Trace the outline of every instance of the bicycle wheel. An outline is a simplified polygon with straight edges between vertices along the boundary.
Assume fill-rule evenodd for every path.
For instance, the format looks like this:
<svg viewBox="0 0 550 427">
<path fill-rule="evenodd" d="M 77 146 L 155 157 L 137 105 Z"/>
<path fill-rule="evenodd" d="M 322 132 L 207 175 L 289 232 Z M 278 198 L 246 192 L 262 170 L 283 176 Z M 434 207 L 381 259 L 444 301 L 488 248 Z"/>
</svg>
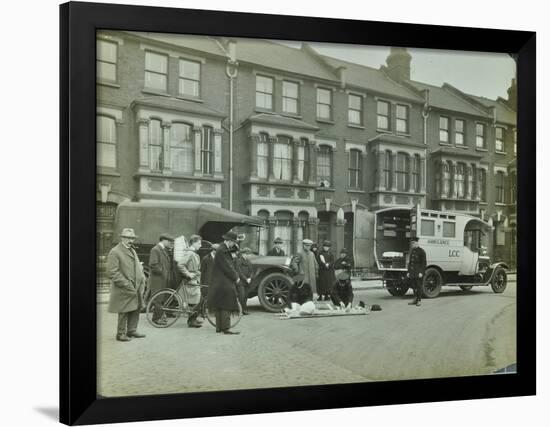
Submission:
<svg viewBox="0 0 550 427">
<path fill-rule="evenodd" d="M 184 310 L 181 298 L 175 290 L 171 289 L 165 289 L 154 294 L 147 306 L 147 311 L 146 316 L 149 323 L 153 326 L 159 328 L 165 328 L 170 326 L 176 322 Z M 162 318 L 167 322 L 158 323 L 156 319 Z"/>
<path fill-rule="evenodd" d="M 239 307 L 239 311 L 231 312 L 230 319 L 230 329 L 236 326 L 239 322 L 242 316 L 242 308 L 240 303 L 238 303 Z M 216 327 L 216 322 L 215 311 L 207 309 L 207 302 L 205 299 L 204 304 L 204 314 L 209 323 L 214 327 Z"/>
</svg>

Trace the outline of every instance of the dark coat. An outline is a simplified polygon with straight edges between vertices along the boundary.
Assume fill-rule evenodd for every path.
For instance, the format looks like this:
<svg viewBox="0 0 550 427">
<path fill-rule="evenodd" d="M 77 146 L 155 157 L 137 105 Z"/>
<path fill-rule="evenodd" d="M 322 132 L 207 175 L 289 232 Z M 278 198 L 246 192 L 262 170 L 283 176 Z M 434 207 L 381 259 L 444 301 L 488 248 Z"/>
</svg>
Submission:
<svg viewBox="0 0 550 427">
<path fill-rule="evenodd" d="M 297 303 L 301 305 L 308 301 L 313 301 L 313 295 L 311 286 L 307 283 L 303 282 L 297 282 L 292 285 L 289 291 L 289 303 Z"/>
<path fill-rule="evenodd" d="M 247 279 L 252 278 L 254 272 L 253 267 L 249 260 L 245 258 L 241 255 L 238 255 L 235 261 L 236 268 L 238 273 L 241 280 L 239 285 L 247 286 Z"/>
<path fill-rule="evenodd" d="M 269 256 L 285 256 L 285 254 L 284 250 L 280 249 L 280 250 L 278 253 L 276 247 L 274 247 L 270 249 L 267 254 Z"/>
<path fill-rule="evenodd" d="M 176 274 L 175 276 L 176 267 L 171 255 L 168 251 L 159 244 L 156 244 L 151 250 L 149 260 L 150 273 L 149 278 L 149 295 L 152 295 L 159 290 L 171 287 L 176 287 Z"/>
<path fill-rule="evenodd" d="M 319 267 L 319 282 L 317 286 L 317 293 L 321 295 L 328 295 L 335 281 L 336 281 L 334 271 L 334 255 L 330 252 L 321 251 L 317 256 L 317 260 Z"/>
<path fill-rule="evenodd" d="M 349 257 L 345 256 L 346 257 L 341 257 L 336 260 L 334 264 L 334 269 L 337 270 L 346 270 L 351 276 L 351 271 L 353 268 L 353 262 Z"/>
<path fill-rule="evenodd" d="M 200 266 L 202 285 L 209 286 L 212 282 L 212 278 L 214 263 L 214 258 L 211 254 L 207 254 L 202 258 Z M 207 288 L 201 288 L 201 295 L 207 295 Z"/>
<path fill-rule="evenodd" d="M 347 280 L 345 281 L 338 281 L 332 286 L 331 293 L 331 297 L 332 301 L 335 305 L 339 305 L 342 301 L 346 306 L 348 303 L 352 303 L 354 297 L 352 288 L 351 281 Z"/>
<path fill-rule="evenodd" d="M 144 307 L 144 299 L 145 277 L 137 253 L 132 248 L 126 248 L 121 242 L 109 252 L 107 260 L 107 270 L 111 283 L 110 299 L 108 309 L 112 313 L 123 313 L 138 310 Z"/>
<path fill-rule="evenodd" d="M 410 278 L 420 278 L 419 274 L 422 274 L 422 278 L 424 276 L 427 264 L 425 251 L 421 247 L 416 247 L 411 250 L 409 257 L 408 272 Z"/>
<path fill-rule="evenodd" d="M 232 311 L 238 311 L 239 309 L 237 298 L 236 283 L 239 278 L 230 249 L 223 242 L 216 251 L 213 268 L 212 277 L 212 281 L 209 286 L 208 292 L 207 305 L 209 309 L 218 309 Z"/>
</svg>

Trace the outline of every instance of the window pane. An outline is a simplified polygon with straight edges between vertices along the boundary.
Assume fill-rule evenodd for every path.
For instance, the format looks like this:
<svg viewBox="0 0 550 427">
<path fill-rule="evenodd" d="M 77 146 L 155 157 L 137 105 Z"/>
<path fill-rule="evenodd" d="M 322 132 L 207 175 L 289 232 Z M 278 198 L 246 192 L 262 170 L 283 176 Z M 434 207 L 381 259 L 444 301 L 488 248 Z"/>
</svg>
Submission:
<svg viewBox="0 0 550 427">
<path fill-rule="evenodd" d="M 145 62 L 145 66 L 146 70 L 153 71 L 165 74 L 167 71 L 167 56 L 150 52 L 146 52 Z"/>
<path fill-rule="evenodd" d="M 107 80 L 116 81 L 116 66 L 117 65 L 103 62 L 97 62 L 97 74 L 96 78 L 100 80 Z"/>
<path fill-rule="evenodd" d="M 396 122 L 396 131 L 399 132 L 407 132 L 407 123 L 405 120 L 399 119 Z"/>
<path fill-rule="evenodd" d="M 432 220 L 426 220 L 422 219 L 421 222 L 421 235 L 426 236 L 434 236 L 435 234 L 435 222 Z"/>
<path fill-rule="evenodd" d="M 444 129 L 447 130 L 448 128 L 448 118 L 446 117 L 440 117 L 440 129 Z"/>
<path fill-rule="evenodd" d="M 295 99 L 287 98 L 283 98 L 283 111 L 285 112 L 297 114 L 298 110 L 297 109 L 297 102 Z"/>
<path fill-rule="evenodd" d="M 180 76 L 188 79 L 195 80 L 200 80 L 200 64 L 196 62 L 188 61 L 184 60 L 180 60 Z"/>
<path fill-rule="evenodd" d="M 151 170 L 159 171 L 162 170 L 163 161 L 162 148 L 161 146 L 150 145 L 150 166 Z"/>
<path fill-rule="evenodd" d="M 97 116 L 97 138 L 98 142 L 112 143 L 112 144 L 116 143 L 116 129 L 115 120 L 109 117 L 101 116 Z"/>
<path fill-rule="evenodd" d="M 357 124 L 361 124 L 361 121 L 360 112 L 355 110 L 348 110 L 348 122 L 350 123 Z"/>
<path fill-rule="evenodd" d="M 161 145 L 162 143 L 161 124 L 160 120 L 151 120 L 149 127 L 150 131 L 150 144 L 153 145 Z"/>
<path fill-rule="evenodd" d="M 294 98 L 298 98 L 298 84 L 292 82 L 284 81 L 283 84 L 283 96 L 286 97 Z"/>
<path fill-rule="evenodd" d="M 323 118 L 330 119 L 330 107 L 327 105 L 321 104 L 317 104 L 317 115 L 319 118 Z"/>
<path fill-rule="evenodd" d="M 330 104 L 331 102 L 331 92 L 330 90 L 318 88 L 317 91 L 317 102 L 319 103 L 326 104 Z"/>
<path fill-rule="evenodd" d="M 378 114 L 382 115 L 387 116 L 389 111 L 389 105 L 387 102 L 379 101 L 378 100 L 377 109 Z"/>
<path fill-rule="evenodd" d="M 377 119 L 377 128 L 382 129 L 387 129 L 389 128 L 389 124 L 388 117 L 382 116 L 378 116 Z"/>
<path fill-rule="evenodd" d="M 116 63 L 117 57 L 117 44 L 115 43 L 99 40 L 101 41 L 97 41 L 97 59 L 101 61 L 105 61 L 113 63 Z"/>
<path fill-rule="evenodd" d="M 180 79 L 179 82 L 179 92 L 182 94 L 199 97 L 199 82 L 195 81 Z"/>
<path fill-rule="evenodd" d="M 354 95 L 349 95 L 348 102 L 348 104 L 349 108 L 357 110 L 360 110 L 362 102 L 361 104 L 362 99 L 360 96 Z"/>
<path fill-rule="evenodd" d="M 189 125 L 178 123 L 174 123 L 171 128 L 171 167 L 174 172 L 189 173 L 193 172 L 193 134 Z"/>
<path fill-rule="evenodd" d="M 273 91 L 273 79 L 267 77 L 261 76 L 257 76 L 256 81 L 256 91 L 261 92 L 268 93 L 272 93 Z"/>
<path fill-rule="evenodd" d="M 440 130 L 440 141 L 443 142 L 448 142 L 448 132 L 445 130 Z"/>
<path fill-rule="evenodd" d="M 165 91 L 166 89 L 166 75 L 147 72 L 145 74 L 145 86 L 149 88 L 161 90 Z"/>
<path fill-rule="evenodd" d="M 476 135 L 479 136 L 483 136 L 484 134 L 484 125 L 482 124 L 476 124 Z"/>
<path fill-rule="evenodd" d="M 453 222 L 448 222 L 444 221 L 443 224 L 443 232 L 442 236 L 444 237 L 453 238 L 455 237 L 455 223 Z"/>
<path fill-rule="evenodd" d="M 455 130 L 458 132 L 463 132 L 464 128 L 464 121 L 462 120 L 456 120 L 455 123 Z"/>
<path fill-rule="evenodd" d="M 455 143 L 458 145 L 464 145 L 464 135 L 461 133 L 456 133 L 455 138 Z"/>
<path fill-rule="evenodd" d="M 100 166 L 116 168 L 116 145 L 112 144 L 98 143 L 97 146 L 97 164 Z"/>
<path fill-rule="evenodd" d="M 407 112 L 408 106 L 398 105 L 396 107 L 396 114 L 397 118 L 402 119 L 407 119 Z"/>
<path fill-rule="evenodd" d="M 503 139 L 503 128 L 499 127 L 498 127 L 495 129 L 496 133 L 496 138 L 499 139 Z"/>
<path fill-rule="evenodd" d="M 271 95 L 257 92 L 256 95 L 256 106 L 260 108 L 268 109 L 272 109 L 272 97 Z"/>
</svg>

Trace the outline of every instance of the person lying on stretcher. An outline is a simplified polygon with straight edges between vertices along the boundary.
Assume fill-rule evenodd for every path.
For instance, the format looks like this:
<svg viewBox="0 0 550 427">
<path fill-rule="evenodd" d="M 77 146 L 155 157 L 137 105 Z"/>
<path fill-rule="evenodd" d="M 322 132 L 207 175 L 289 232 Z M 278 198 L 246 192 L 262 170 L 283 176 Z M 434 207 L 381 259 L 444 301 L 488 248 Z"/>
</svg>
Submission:
<svg viewBox="0 0 550 427">
<path fill-rule="evenodd" d="M 289 291 L 289 306 L 283 310 L 287 313 L 309 314 L 313 314 L 315 310 L 315 306 L 313 302 L 313 294 L 311 286 L 303 280 L 305 275 L 300 274 L 293 277 L 294 282 Z"/>
</svg>

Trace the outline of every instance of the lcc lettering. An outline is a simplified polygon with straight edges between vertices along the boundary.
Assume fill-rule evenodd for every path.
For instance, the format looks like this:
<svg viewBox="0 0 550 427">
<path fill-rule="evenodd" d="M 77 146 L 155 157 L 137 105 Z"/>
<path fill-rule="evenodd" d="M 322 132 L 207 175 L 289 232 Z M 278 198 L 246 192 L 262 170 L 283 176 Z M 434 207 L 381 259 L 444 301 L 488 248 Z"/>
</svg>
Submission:
<svg viewBox="0 0 550 427">
<path fill-rule="evenodd" d="M 460 251 L 458 250 L 449 250 L 449 257 L 460 257 Z"/>
</svg>

